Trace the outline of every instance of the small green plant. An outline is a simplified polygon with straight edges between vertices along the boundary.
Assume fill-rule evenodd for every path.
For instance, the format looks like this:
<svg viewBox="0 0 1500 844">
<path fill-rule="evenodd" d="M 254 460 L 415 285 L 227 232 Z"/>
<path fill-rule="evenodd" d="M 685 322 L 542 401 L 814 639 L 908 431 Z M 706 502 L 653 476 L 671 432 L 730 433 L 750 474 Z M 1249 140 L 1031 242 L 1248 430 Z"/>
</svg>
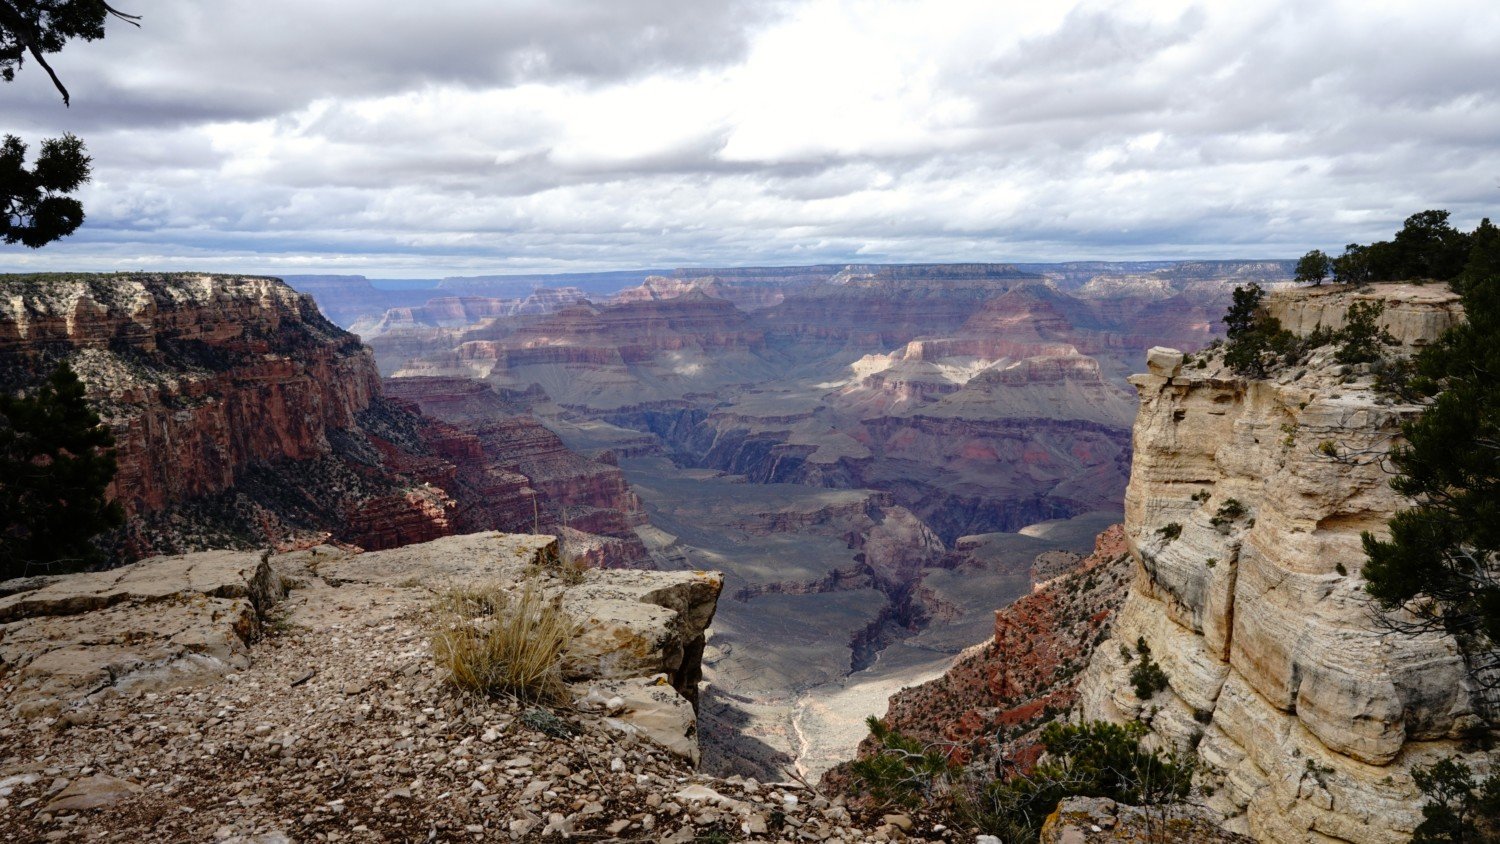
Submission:
<svg viewBox="0 0 1500 844">
<path fill-rule="evenodd" d="M 1246 515 L 1247 511 L 1243 504 L 1236 499 L 1229 497 L 1218 509 L 1215 516 L 1210 519 L 1210 524 L 1216 528 L 1222 531 Z"/>
<path fill-rule="evenodd" d="M 1335 359 L 1342 364 L 1370 363 L 1380 360 L 1383 355 L 1382 347 L 1395 344 L 1396 340 L 1378 323 L 1384 309 L 1384 302 L 1376 300 L 1351 304 L 1346 313 L 1344 328 L 1334 335 L 1341 344 L 1335 353 Z"/>
<path fill-rule="evenodd" d="M 521 717 L 522 724 L 531 729 L 554 738 L 569 738 L 578 732 L 576 728 L 545 708 L 533 707 L 524 711 Z"/>
<path fill-rule="evenodd" d="M 1208 569 L 1212 569 L 1216 567 L 1218 560 L 1219 559 L 1211 557 L 1206 559 L 1205 564 Z"/>
<path fill-rule="evenodd" d="M 914 808 L 923 804 L 936 792 L 945 791 L 962 770 L 946 754 L 891 729 L 877 717 L 869 716 L 866 721 L 872 737 L 878 746 L 874 753 L 851 763 L 850 770 L 856 785 L 884 804 Z"/>
<path fill-rule="evenodd" d="M 1074 796 L 1103 797 L 1131 805 L 1152 806 L 1181 800 L 1189 794 L 1194 769 L 1190 759 L 1143 750 L 1140 743 L 1148 730 L 1140 721 L 1122 725 L 1096 721 L 1079 724 L 1051 723 L 1042 730 L 1041 740 L 1049 757 L 1028 774 L 1019 774 L 991 783 L 961 805 L 964 816 L 983 833 L 999 836 L 1003 841 L 1037 841 L 1043 823 L 1063 798 Z"/>
<path fill-rule="evenodd" d="M 1332 440 L 1324 440 L 1318 444 L 1318 452 L 1323 455 L 1329 457 L 1334 458 L 1338 457 L 1338 451 L 1337 444 Z"/>
<path fill-rule="evenodd" d="M 1131 671 L 1129 678 L 1137 697 L 1142 700 L 1148 700 L 1158 692 L 1169 688 L 1169 682 L 1165 673 L 1152 658 L 1150 649 L 1143 637 L 1139 637 L 1136 648 L 1140 656 L 1140 660 Z"/>
<path fill-rule="evenodd" d="M 1161 536 L 1167 541 L 1173 541 L 1181 535 L 1182 527 L 1180 523 L 1173 522 L 1163 526 L 1157 530 L 1157 534 Z"/>
<path fill-rule="evenodd" d="M 536 583 L 528 579 L 517 593 L 498 584 L 451 590 L 440 597 L 431 640 L 435 660 L 451 683 L 466 692 L 486 696 L 508 694 L 527 701 L 552 702 L 566 700 L 566 689 L 561 676 L 561 658 L 579 630 L 577 624 L 542 592 Z"/>
<path fill-rule="evenodd" d="M 1208 490 L 1200 490 L 1194 493 L 1189 499 L 1195 502 L 1207 502 L 1211 497 L 1211 492 Z"/>
</svg>

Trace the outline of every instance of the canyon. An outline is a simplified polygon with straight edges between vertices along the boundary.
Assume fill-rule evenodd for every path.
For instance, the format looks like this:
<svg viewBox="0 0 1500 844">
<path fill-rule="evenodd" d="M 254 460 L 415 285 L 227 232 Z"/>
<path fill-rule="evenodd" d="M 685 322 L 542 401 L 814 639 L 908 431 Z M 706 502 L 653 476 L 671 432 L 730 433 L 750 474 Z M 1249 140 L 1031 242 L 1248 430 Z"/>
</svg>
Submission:
<svg viewBox="0 0 1500 844">
<path fill-rule="evenodd" d="M 640 562 L 645 553 L 632 531 L 637 509 L 616 467 L 571 453 L 546 429 L 493 396 L 464 393 L 466 401 L 498 411 L 502 419 L 482 425 L 456 413 L 451 421 L 421 413 L 420 405 L 447 408 L 438 392 L 413 390 L 404 398 L 385 395 L 371 353 L 356 337 L 323 318 L 313 300 L 274 279 L 237 276 L 126 274 L 109 276 L 9 277 L 0 304 L 0 388 L 12 390 L 34 383 L 64 360 L 80 375 L 91 403 L 114 433 L 119 470 L 107 494 L 122 505 L 128 524 L 107 541 L 117 560 L 196 550 L 265 547 L 292 548 L 333 541 L 374 550 L 484 529 L 522 530 L 561 527 L 565 508 L 577 511 L 570 528 L 580 552 L 608 565 Z"/>
<path fill-rule="evenodd" d="M 703 727 L 706 770 L 771 776 L 787 768 L 813 777 L 849 754 L 864 735 L 863 716 L 882 712 L 892 691 L 941 675 L 956 654 L 992 633 L 992 612 L 1030 591 L 1032 558 L 1047 551 L 1088 554 L 1098 532 L 1117 519 L 1129 466 L 1134 399 L 1126 378 L 1163 337 L 1192 348 L 1208 343 L 1233 285 L 1253 278 L 1272 285 L 1288 281 L 1290 266 L 1276 261 L 1018 266 L 990 264 L 687 269 L 653 275 L 607 296 L 574 297 L 572 276 L 558 276 L 547 287 L 483 304 L 462 300 L 473 321 L 460 326 L 455 299 L 346 317 L 374 352 L 389 396 L 437 383 L 482 385 L 549 429 L 575 453 L 618 466 L 642 508 L 634 530 L 655 569 L 706 568 L 724 572 L 727 587 L 705 659 Z M 442 410 L 424 404 L 423 412 L 451 421 Z M 516 312 L 519 300 L 547 304 Z"/>
<path fill-rule="evenodd" d="M 5 756 L 5 792 L 65 809 L 98 799 L 131 807 L 114 833 L 166 822 L 139 795 L 180 793 L 151 774 L 98 778 L 136 752 L 191 772 L 178 800 L 239 830 L 339 828 L 321 793 L 276 777 L 361 778 L 358 813 L 404 835 L 431 820 L 511 833 L 677 828 L 682 841 L 729 823 L 751 837 L 769 835 L 765 782 L 787 795 L 823 774 L 837 786 L 871 716 L 996 774 L 1036 761 L 1038 729 L 1061 714 L 1149 725 L 1148 743 L 1195 759 L 1206 812 L 1189 820 L 1206 840 L 1400 842 L 1421 819 L 1412 769 L 1453 755 L 1486 771 L 1500 704 L 1474 685 L 1451 638 L 1392 634 L 1362 589 L 1360 532 L 1379 532 L 1398 507 L 1383 460 L 1420 407 L 1377 387 L 1377 364 L 1340 365 L 1330 344 L 1261 380 L 1235 374 L 1209 339 L 1230 287 L 1286 269 L 1253 261 L 1197 264 L 849 266 L 654 273 L 608 297 L 568 290 L 431 297 L 372 312 L 341 304 L 370 343 L 324 319 L 312 299 L 271 278 L 182 274 L 11 278 L 0 301 L 0 389 L 17 390 L 67 360 L 117 439 L 121 470 L 110 490 L 130 519 L 109 544 L 124 568 L 0 583 L 0 733 L 55 761 L 61 787 Z M 582 626 L 565 668 L 581 707 L 582 746 L 538 730 L 513 703 L 470 716 L 435 680 L 420 633 L 436 592 L 478 582 L 540 583 Z M 1441 284 L 1277 289 L 1265 309 L 1299 337 L 1342 326 L 1351 303 L 1379 301 L 1394 355 L 1411 355 L 1464 317 L 1456 295 Z M 692 818 L 625 807 L 581 773 L 612 746 L 609 729 L 630 737 L 621 786 L 655 794 L 653 807 L 708 801 Z M 162 702 L 193 725 L 143 750 L 94 750 L 89 738 Z M 1102 822 L 1125 835 L 1139 820 L 1128 807 L 1088 800 L 1067 802 L 1042 835 L 1062 841 Z M 800 822 L 859 840 L 895 838 L 895 821 L 859 820 L 821 796 Z M 337 691 L 361 708 L 267 709 L 264 735 L 236 707 L 305 683 L 327 703 Z M 274 776 L 238 770 L 234 813 L 204 803 L 219 765 L 252 757 L 283 761 Z M 388 748 L 417 740 L 432 751 L 416 781 Z M 578 789 L 572 805 L 528 788 L 535 769 Z M 1140 693 L 1130 677 L 1149 651 L 1166 686 Z M 296 792 L 300 822 L 257 809 L 279 791 Z M 36 835 L 81 818 L 43 810 L 26 822 Z M 422 788 L 432 809 L 394 809 Z M 506 800 L 451 800 L 454 787 Z M 339 761 L 357 743 L 370 762 Z M 307 740 L 307 717 L 328 740 Z"/>
</svg>

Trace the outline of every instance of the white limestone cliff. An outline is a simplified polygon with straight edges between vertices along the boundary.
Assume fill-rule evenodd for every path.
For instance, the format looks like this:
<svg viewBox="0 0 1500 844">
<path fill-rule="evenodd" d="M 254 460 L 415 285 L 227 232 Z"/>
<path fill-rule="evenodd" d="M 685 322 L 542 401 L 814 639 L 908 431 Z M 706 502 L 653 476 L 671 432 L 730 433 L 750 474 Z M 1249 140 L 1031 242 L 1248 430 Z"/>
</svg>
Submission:
<svg viewBox="0 0 1500 844">
<path fill-rule="evenodd" d="M 1131 379 L 1140 394 L 1131 480 L 1126 495 L 1126 536 L 1138 571 L 1109 643 L 1098 648 L 1080 688 L 1082 716 L 1120 721 L 1143 718 L 1161 744 L 1197 753 L 1210 806 L 1232 831 L 1275 842 L 1405 842 L 1419 821 L 1422 799 L 1410 776 L 1411 768 L 1464 751 L 1474 737 L 1494 729 L 1495 712 L 1483 712 L 1451 639 L 1389 632 L 1363 588 L 1361 531 L 1380 532 L 1404 502 L 1390 487 L 1386 453 L 1399 440 L 1400 424 L 1421 409 L 1377 393 L 1369 366 L 1339 366 L 1329 346 L 1266 380 L 1244 380 L 1222 366 L 1222 356 L 1152 349 L 1148 373 Z M 1356 298 L 1386 301 L 1383 322 L 1405 352 L 1431 341 L 1462 317 L 1457 298 L 1444 286 L 1378 285 L 1361 293 L 1338 287 L 1280 292 L 1268 297 L 1268 310 L 1298 335 L 1342 324 L 1343 314 Z M 1144 639 L 1171 684 L 1147 700 L 1139 699 L 1129 679 L 1137 639 Z M 1491 766 L 1482 754 L 1463 754 L 1481 772 Z"/>
</svg>

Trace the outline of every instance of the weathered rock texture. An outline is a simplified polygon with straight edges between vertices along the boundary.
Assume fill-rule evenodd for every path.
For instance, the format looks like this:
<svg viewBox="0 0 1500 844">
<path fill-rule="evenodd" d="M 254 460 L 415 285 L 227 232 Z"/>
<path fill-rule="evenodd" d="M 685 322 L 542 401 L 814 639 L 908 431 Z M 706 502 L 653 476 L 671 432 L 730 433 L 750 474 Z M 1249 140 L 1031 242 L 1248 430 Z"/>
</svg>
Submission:
<svg viewBox="0 0 1500 844">
<path fill-rule="evenodd" d="M 1163 349 L 1152 355 L 1150 373 L 1132 378 L 1141 396 L 1124 528 L 1138 574 L 1114 627 L 1114 641 L 1098 648 L 1081 687 L 1084 717 L 1147 720 L 1160 741 L 1197 752 L 1213 794 L 1209 804 L 1236 830 L 1268 842 L 1405 842 L 1420 819 L 1421 800 L 1410 776 L 1411 767 L 1465 750 L 1465 741 L 1489 730 L 1452 641 L 1436 635 L 1416 637 L 1385 630 L 1363 588 L 1360 531 L 1380 532 L 1402 502 L 1390 488 L 1383 456 L 1398 441 L 1400 423 L 1421 410 L 1375 393 L 1368 367 L 1339 367 L 1329 346 L 1314 353 L 1310 363 L 1259 381 L 1238 378 L 1211 355 L 1183 360 Z M 1366 297 L 1387 301 L 1384 323 L 1406 350 L 1430 341 L 1459 316 L 1454 298 L 1442 288 L 1379 284 L 1366 293 L 1318 289 L 1274 294 L 1268 308 L 1299 333 L 1337 322 L 1350 302 Z M 1121 644 L 1131 646 L 1143 638 L 1170 680 L 1170 689 L 1142 701 L 1132 689 Z"/>
<path fill-rule="evenodd" d="M 636 563 L 644 556 L 631 530 L 637 520 L 632 496 L 616 468 L 572 454 L 550 432 L 485 389 L 470 401 L 491 414 L 482 429 L 452 426 L 420 413 L 422 394 L 404 402 L 384 399 L 371 352 L 320 315 L 313 301 L 275 279 L 232 276 L 134 274 L 113 276 L 5 277 L 0 286 L 0 389 L 15 389 L 38 380 L 59 360 L 67 360 L 87 385 L 89 398 L 115 433 L 120 468 L 108 494 L 123 505 L 129 522 L 116 543 L 124 558 L 212 547 L 308 544 L 330 539 L 376 550 L 480 529 L 522 530 L 564 524 L 563 508 L 573 510 L 572 528 L 616 537 L 616 541 L 581 542 L 599 562 Z"/>
<path fill-rule="evenodd" d="M 1036 583 L 1034 592 L 995 612 L 994 639 L 964 652 L 942 677 L 892 694 L 883 721 L 893 729 L 929 744 L 951 747 L 957 761 L 979 763 L 994 769 L 1002 758 L 1006 765 L 1028 769 L 1041 752 L 1036 740 L 1041 727 L 1074 705 L 1081 673 L 1124 598 L 1129 570 L 1121 526 L 1112 526 L 1097 537 L 1094 553 L 1083 559 L 1071 554 L 1073 568 Z M 1048 552 L 1037 559 L 1054 565 L 1060 552 Z M 861 746 L 862 755 L 875 750 L 868 739 Z"/>
<path fill-rule="evenodd" d="M 1210 814 L 1185 806 L 1136 807 L 1120 804 L 1108 799 L 1075 797 L 1064 799 L 1046 820 L 1041 831 L 1040 844 L 1089 844 L 1093 842 L 1128 842 L 1142 844 L 1167 841 L 1197 844 L 1251 844 L 1253 839 L 1219 828 Z"/>
<path fill-rule="evenodd" d="M 538 583 L 579 626 L 563 662 L 568 682 L 604 684 L 610 695 L 637 701 L 646 721 L 639 729 L 649 737 L 665 723 L 680 725 L 665 743 L 696 760 L 697 753 L 692 705 L 697 699 L 705 637 L 722 587 L 722 576 L 711 572 L 586 571 L 577 582 L 561 577 L 556 537 L 485 532 L 367 553 L 325 546 L 286 554 L 216 551 L 149 559 L 109 571 L 8 582 L 0 601 L 0 684 L 7 704 L 22 716 L 91 708 L 114 697 L 205 683 L 249 665 L 266 619 L 291 585 L 310 618 L 326 612 L 329 605 L 369 605 L 371 623 L 384 613 L 422 608 L 435 593 L 454 588 L 497 586 L 512 592 L 526 582 Z M 681 706 L 652 692 L 655 685 L 663 686 Z M 626 724 L 634 722 L 631 710 L 610 713 Z"/>
<path fill-rule="evenodd" d="M 139 694 L 202 681 L 249 665 L 248 646 L 259 636 L 266 611 L 283 596 L 283 586 L 264 553 L 216 551 L 183 556 L 155 558 L 116 570 L 14 582 L 0 602 L 0 685 L 5 686 L 5 701 L 23 715 L 54 713 L 71 705 L 92 703 L 122 694 Z"/>
</svg>

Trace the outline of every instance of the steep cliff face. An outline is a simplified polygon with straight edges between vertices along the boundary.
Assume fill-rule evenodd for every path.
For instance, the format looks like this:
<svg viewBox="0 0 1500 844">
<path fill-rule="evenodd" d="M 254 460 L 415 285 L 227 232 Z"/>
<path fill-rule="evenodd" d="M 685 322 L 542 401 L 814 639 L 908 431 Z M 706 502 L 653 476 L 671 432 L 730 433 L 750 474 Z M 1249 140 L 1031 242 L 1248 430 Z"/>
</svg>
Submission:
<svg viewBox="0 0 1500 844">
<path fill-rule="evenodd" d="M 321 318 L 311 300 L 272 279 L 194 276 L 100 277 L 78 280 L 7 280 L 0 303 L 0 359 L 5 360 L 10 387 L 66 356 L 73 361 L 117 436 L 120 471 L 110 491 L 130 515 L 163 508 L 171 502 L 228 488 L 247 464 L 284 459 L 310 459 L 331 452 L 328 431 L 350 427 L 379 391 L 371 356 L 355 339 Z"/>
<path fill-rule="evenodd" d="M 385 394 L 415 407 L 423 416 L 423 440 L 455 467 L 455 477 L 446 485 L 462 500 L 456 519 L 463 529 L 545 530 L 549 532 L 571 529 L 568 551 L 584 550 L 594 564 L 609 567 L 645 564 L 648 553 L 633 530 L 646 522 L 640 502 L 617 466 L 570 451 L 558 437 L 522 409 L 508 403 L 483 383 L 462 378 L 398 378 L 385 381 Z"/>
<path fill-rule="evenodd" d="M 1146 719 L 1161 742 L 1196 750 L 1212 793 L 1209 804 L 1235 829 L 1266 841 L 1405 842 L 1421 816 L 1410 768 L 1459 751 L 1488 728 L 1451 640 L 1389 632 L 1363 590 L 1360 531 L 1380 532 L 1402 502 L 1389 486 L 1384 456 L 1399 439 L 1399 424 L 1421 410 L 1375 392 L 1369 366 L 1339 367 L 1329 346 L 1314 353 L 1309 363 L 1258 381 L 1236 377 L 1211 354 L 1187 361 L 1166 349 L 1153 352 L 1150 373 L 1132 378 L 1142 401 L 1134 432 L 1134 460 L 1126 500 L 1126 537 L 1138 571 L 1109 643 L 1097 649 L 1082 686 L 1082 710 L 1085 718 Z M 1366 293 L 1319 288 L 1274 294 L 1268 309 L 1299 334 L 1339 322 L 1352 300 L 1375 298 L 1387 303 L 1384 322 L 1406 351 L 1430 341 L 1461 316 L 1454 296 L 1442 288 L 1379 284 Z M 1143 638 L 1169 679 L 1170 688 L 1142 701 L 1133 690 L 1124 646 L 1132 646 Z"/>
<path fill-rule="evenodd" d="M 1037 567 L 1051 564 L 1059 552 L 1040 555 L 1033 567 L 1034 592 L 995 612 L 994 638 L 965 652 L 942 677 L 892 694 L 883 720 L 889 727 L 927 743 L 957 746 L 961 761 L 996 764 L 999 759 L 1027 768 L 1039 756 L 1038 730 L 1076 702 L 1080 675 L 1123 600 L 1129 573 L 1122 530 L 1117 524 L 1099 535 L 1092 555 L 1083 559 L 1067 554 L 1074 567 L 1041 581 Z M 874 747 L 868 739 L 861 746 L 861 753 L 873 752 Z"/>
<path fill-rule="evenodd" d="M 116 434 L 119 471 L 108 493 L 122 504 L 130 521 L 118 543 L 123 558 L 206 548 L 339 540 L 373 550 L 435 539 L 461 530 L 524 529 L 536 526 L 532 482 L 539 477 L 544 494 L 579 511 L 575 527 L 625 536 L 637 551 L 610 559 L 641 557 L 633 532 L 633 499 L 618 470 L 568 452 L 557 438 L 510 407 L 500 406 L 484 431 L 465 431 L 421 414 L 418 403 L 385 399 L 369 349 L 322 317 L 310 298 L 274 279 L 230 276 L 136 274 L 112 276 L 7 277 L 0 286 L 0 389 L 15 389 L 36 380 L 60 360 L 68 360 L 87 385 L 90 399 Z"/>
</svg>

